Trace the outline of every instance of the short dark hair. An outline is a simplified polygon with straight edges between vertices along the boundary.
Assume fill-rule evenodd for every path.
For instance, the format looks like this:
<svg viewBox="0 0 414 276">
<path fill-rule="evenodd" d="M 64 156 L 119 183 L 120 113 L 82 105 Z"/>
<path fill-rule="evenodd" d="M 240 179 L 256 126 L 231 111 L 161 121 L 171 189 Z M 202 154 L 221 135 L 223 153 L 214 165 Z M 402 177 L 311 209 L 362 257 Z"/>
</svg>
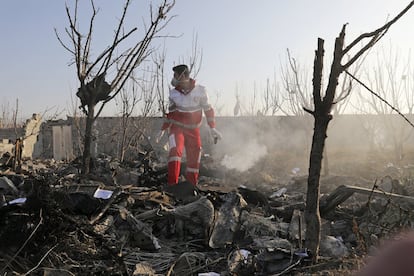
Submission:
<svg viewBox="0 0 414 276">
<path fill-rule="evenodd" d="M 189 69 L 187 65 L 183 64 L 175 66 L 172 69 L 174 72 L 180 75 L 184 74 L 185 76 L 189 76 Z"/>
</svg>

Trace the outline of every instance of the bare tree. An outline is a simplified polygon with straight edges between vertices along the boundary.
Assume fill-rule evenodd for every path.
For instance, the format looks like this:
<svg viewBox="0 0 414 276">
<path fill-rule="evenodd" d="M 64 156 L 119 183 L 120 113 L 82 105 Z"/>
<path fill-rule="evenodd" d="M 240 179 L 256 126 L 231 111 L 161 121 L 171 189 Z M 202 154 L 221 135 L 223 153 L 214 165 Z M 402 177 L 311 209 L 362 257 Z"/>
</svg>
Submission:
<svg viewBox="0 0 414 276">
<path fill-rule="evenodd" d="M 199 47 L 198 42 L 198 36 L 197 34 L 193 34 L 191 53 L 184 57 L 179 58 L 179 63 L 187 64 L 191 73 L 191 77 L 195 79 L 199 73 L 202 67 L 203 52 L 202 48 Z"/>
<path fill-rule="evenodd" d="M 121 131 L 119 156 L 120 162 L 124 161 L 126 153 L 128 149 L 139 149 L 139 140 L 143 137 L 149 122 L 148 118 L 156 115 L 157 111 L 158 91 L 157 93 L 158 77 L 157 70 L 158 66 L 154 63 L 155 69 L 149 69 L 145 70 L 140 78 L 134 77 L 131 83 L 132 87 L 132 93 L 127 93 L 126 90 L 121 93 L 121 122 L 120 127 Z M 138 116 L 134 118 L 130 117 L 136 112 Z"/>
<path fill-rule="evenodd" d="M 274 116 L 280 110 L 283 105 L 283 98 L 281 97 L 280 88 L 277 81 L 276 76 L 274 74 L 273 83 L 271 83 L 269 77 L 266 81 L 266 86 L 263 92 L 262 97 L 262 106 L 261 113 L 264 115 L 269 115 Z"/>
<path fill-rule="evenodd" d="M 312 126 L 305 117 L 306 113 L 303 107 L 308 109 L 313 106 L 313 101 L 312 94 L 308 85 L 310 79 L 308 73 L 294 57 L 293 57 L 287 48 L 287 63 L 282 67 L 281 74 L 284 86 L 284 104 L 279 108 L 285 115 L 293 115 L 302 117 L 302 120 L 300 120 L 301 126 L 305 133 L 304 137 L 308 137 L 312 131 Z M 332 112 L 335 115 L 343 113 L 349 102 L 349 95 L 352 88 L 352 78 L 345 74 L 338 77 L 338 83 L 341 84 L 337 94 L 335 97 Z M 324 175 L 329 175 L 329 164 L 328 159 L 327 148 L 325 145 L 323 162 Z M 360 63 L 357 61 L 353 67 L 353 71 L 355 75 L 360 67 Z M 309 147 L 304 150 L 309 153 Z M 303 144 L 308 145 L 305 141 Z"/>
<path fill-rule="evenodd" d="M 235 116 L 242 115 L 240 114 L 241 112 L 241 108 L 240 95 L 236 92 L 235 96 L 236 100 L 236 103 L 233 109 L 233 115 Z"/>
<path fill-rule="evenodd" d="M 309 93 L 310 89 L 308 86 L 309 81 L 309 75 L 308 71 L 302 68 L 300 63 L 293 57 L 287 48 L 286 57 L 286 64 L 281 67 L 281 76 L 284 89 L 284 99 L 285 97 L 284 105 L 280 107 L 282 112 L 287 115 L 292 115 L 301 116 L 305 114 L 303 107 L 307 107 L 308 108 L 312 106 L 312 100 L 311 93 Z"/>
<path fill-rule="evenodd" d="M 1 105 L 1 107 L 0 128 L 12 128 L 21 127 L 22 123 L 17 121 L 18 113 L 18 107 L 19 107 L 18 103 L 18 99 L 16 99 L 15 106 L 14 108 L 11 107 L 9 102 L 7 101 L 3 101 Z"/>
<path fill-rule="evenodd" d="M 83 162 L 82 171 L 85 175 L 90 172 L 91 150 L 91 145 L 93 138 L 92 131 L 93 125 L 96 119 L 100 114 L 105 104 L 112 100 L 121 90 L 133 72 L 154 50 L 151 46 L 151 42 L 166 25 L 170 19 L 167 20 L 167 15 L 175 4 L 174 0 L 164 0 L 155 10 L 151 5 L 150 14 L 150 23 L 145 27 L 145 31 L 142 37 L 129 48 L 123 51 L 120 45 L 127 41 L 138 28 L 133 28 L 124 33 L 124 25 L 128 9 L 130 6 L 130 0 L 126 0 L 124 6 L 123 11 L 118 24 L 115 29 L 115 33 L 112 42 L 94 59 L 91 53 L 92 37 L 95 25 L 94 24 L 97 14 L 97 10 L 93 0 L 91 2 L 92 14 L 90 18 L 88 30 L 86 35 L 82 34 L 78 25 L 78 0 L 76 0 L 73 12 L 66 5 L 66 12 L 69 23 L 69 27 L 65 29 L 66 33 L 69 38 L 69 42 L 65 43 L 61 38 L 56 29 L 55 31 L 57 38 L 61 44 L 73 57 L 80 86 L 76 94 L 81 99 L 81 108 L 86 116 L 86 124 L 84 137 Z M 108 76 L 113 71 L 115 71 L 114 76 Z M 105 79 L 110 78 L 109 82 Z M 96 107 L 99 102 L 100 106 Z"/>
<path fill-rule="evenodd" d="M 23 127 L 23 121 L 17 117 L 19 117 L 19 99 L 16 98 L 14 107 L 11 107 L 10 103 L 7 101 L 3 101 L 0 108 L 1 109 L 0 124 L 0 128 L 5 128 L 14 129 L 15 135 L 17 139 L 17 135 L 18 137 L 17 129 Z"/>
<path fill-rule="evenodd" d="M 167 112 L 167 107 L 168 103 L 166 99 L 165 98 L 166 92 L 168 85 L 166 84 L 165 77 L 165 66 L 166 52 L 164 47 L 163 51 L 154 57 L 153 62 L 155 66 L 154 74 L 155 78 L 155 83 L 156 97 L 158 104 L 158 110 L 162 115 L 163 117 Z"/>
<path fill-rule="evenodd" d="M 274 75 L 273 82 L 271 82 L 270 78 L 267 78 L 264 86 L 259 85 L 255 80 L 253 86 L 253 94 L 246 100 L 248 100 L 247 104 L 243 104 L 240 94 L 238 90 L 238 86 L 236 86 L 236 91 L 235 95 L 236 103 L 233 109 L 233 115 L 236 116 L 241 115 L 256 116 L 254 115 L 263 116 L 269 115 L 274 116 L 278 112 L 283 104 L 281 103 L 283 102 L 277 80 L 276 75 Z"/>
<path fill-rule="evenodd" d="M 281 67 L 281 76 L 284 89 L 283 97 L 284 97 L 280 110 L 287 115 L 301 116 L 306 114 L 303 107 L 308 109 L 313 107 L 313 102 L 312 93 L 310 93 L 311 88 L 308 85 L 310 78 L 309 74 L 306 69 L 302 67 L 300 63 L 293 57 L 288 48 L 286 56 L 287 60 L 286 64 Z M 352 88 L 352 79 L 346 74 L 340 76 L 338 80 L 340 84 L 340 88 L 335 96 L 332 112 L 334 114 L 339 114 L 343 113 L 347 106 L 349 101 L 348 95 L 349 95 Z M 353 74 L 356 74 L 360 67 L 360 63 L 357 61 L 353 67 Z M 323 83 L 326 80 L 322 80 Z"/>
<path fill-rule="evenodd" d="M 130 126 L 131 116 L 139 100 L 138 98 L 137 91 L 136 87 L 134 85 L 130 94 L 125 88 L 121 91 L 120 96 L 121 115 L 120 126 L 121 133 L 119 151 L 119 155 L 118 157 L 120 162 L 123 162 L 127 145 L 127 134 Z"/>
<path fill-rule="evenodd" d="M 381 116 L 381 120 L 373 121 L 370 125 L 366 124 L 368 129 L 385 134 L 383 136 L 391 146 L 394 156 L 394 160 L 397 164 L 404 158 L 403 153 L 404 143 L 409 139 L 413 129 L 403 122 L 397 121 L 397 116 L 391 116 L 394 114 L 394 108 L 402 112 L 407 115 L 412 115 L 414 110 L 414 99 L 412 93 L 414 87 L 413 78 L 414 76 L 410 56 L 403 58 L 398 51 L 390 47 L 387 52 L 383 47 L 377 55 L 375 64 L 371 70 L 365 72 L 367 85 L 379 96 L 386 101 L 381 101 L 378 97 L 364 89 L 357 94 L 358 98 L 358 110 L 362 113 L 371 113 Z M 376 143 L 380 146 L 386 146 L 382 143 Z"/>
<path fill-rule="evenodd" d="M 368 33 L 363 33 L 354 40 L 347 46 L 345 46 L 345 31 L 346 25 L 343 25 L 341 32 L 335 41 L 333 57 L 327 86 L 324 95 L 322 95 L 323 64 L 324 54 L 324 40 L 319 38 L 314 60 L 313 75 L 313 94 L 314 111 L 304 107 L 304 110 L 313 116 L 314 120 L 314 130 L 309 165 L 309 171 L 305 215 L 305 219 L 307 228 L 305 245 L 311 252 L 313 257 L 313 261 L 316 261 L 318 256 L 320 239 L 320 229 L 321 223 L 319 209 L 320 179 L 322 160 L 328 125 L 332 118 L 331 113 L 334 103 L 339 76 L 352 65 L 367 51 L 372 47 L 386 34 L 390 27 L 410 9 L 414 4 L 414 0 L 402 11 L 390 21 L 378 29 Z M 344 63 L 343 59 L 352 52 L 350 51 L 355 51 L 353 55 Z M 366 41 L 366 43 L 362 44 L 359 49 L 354 49 L 358 44 Z"/>
<path fill-rule="evenodd" d="M 156 92 L 156 99 L 158 103 L 158 109 L 164 117 L 167 112 L 168 99 L 167 101 L 164 96 L 168 95 L 168 92 L 171 87 L 165 77 L 166 70 L 165 69 L 166 55 L 166 51 L 164 48 L 163 51 L 154 57 L 153 61 L 155 65 L 155 69 L 152 71 L 155 77 L 154 88 Z M 201 49 L 198 44 L 198 37 L 196 33 L 193 36 L 191 52 L 188 56 L 184 57 L 180 57 L 178 60 L 179 63 L 187 64 L 190 71 L 191 77 L 195 79 L 201 70 L 202 64 L 203 53 Z"/>
<path fill-rule="evenodd" d="M 71 96 L 71 100 L 69 108 L 68 117 L 71 121 L 72 128 L 74 127 L 73 133 L 76 138 L 76 142 L 73 144 L 77 146 L 75 150 L 75 156 L 79 156 L 83 151 L 83 145 L 82 141 L 83 131 L 85 128 L 85 124 L 82 123 L 85 121 L 85 114 L 80 111 L 78 107 L 79 105 L 79 98 L 77 98 L 72 95 Z"/>
<path fill-rule="evenodd" d="M 216 116 L 221 116 L 223 112 L 223 110 L 225 106 L 224 104 L 220 103 L 221 102 L 221 98 L 220 91 L 215 91 L 214 95 L 213 104 Z"/>
</svg>

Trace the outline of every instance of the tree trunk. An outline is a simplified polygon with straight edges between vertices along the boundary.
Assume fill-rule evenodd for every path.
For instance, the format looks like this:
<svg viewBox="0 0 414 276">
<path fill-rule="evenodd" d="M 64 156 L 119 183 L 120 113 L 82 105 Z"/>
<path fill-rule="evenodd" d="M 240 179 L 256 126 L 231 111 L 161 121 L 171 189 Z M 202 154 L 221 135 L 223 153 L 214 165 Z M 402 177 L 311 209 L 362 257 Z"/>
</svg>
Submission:
<svg viewBox="0 0 414 276">
<path fill-rule="evenodd" d="M 328 124 L 332 117 L 328 114 L 324 115 L 316 115 L 315 118 L 314 131 L 310 158 L 308 182 L 305 213 L 306 231 L 306 237 L 305 246 L 313 253 L 313 261 L 316 261 L 319 252 L 320 234 L 320 228 L 321 222 L 319 208 L 320 185 L 319 185 L 323 154 Z"/>
<path fill-rule="evenodd" d="M 334 103 L 336 88 L 338 84 L 338 80 L 341 73 L 348 68 L 360 57 L 376 43 L 377 43 L 393 24 L 414 5 L 414 0 L 408 6 L 395 17 L 383 26 L 370 33 L 364 33 L 344 48 L 345 29 L 346 25 L 343 25 L 341 32 L 335 41 L 334 55 L 331 67 L 329 79 L 325 95 L 322 100 L 321 90 L 323 66 L 324 44 L 323 39 L 318 38 L 318 47 L 315 53 L 313 80 L 313 98 L 315 110 L 313 111 L 303 108 L 313 116 L 315 120 L 310 160 L 307 195 L 305 213 L 306 229 L 306 239 L 305 244 L 312 254 L 312 261 L 316 261 L 319 253 L 320 231 L 320 215 L 319 211 L 320 177 L 322 161 L 327 129 L 329 123 L 332 118 L 331 110 Z M 349 54 L 353 47 L 365 39 L 369 40 L 354 56 L 350 56 L 348 62 L 343 65 L 341 63 L 344 56 Z"/>
<path fill-rule="evenodd" d="M 124 118 L 126 117 L 122 118 L 121 126 L 122 130 L 121 141 L 119 158 L 120 162 L 123 162 L 125 157 L 126 147 L 127 134 L 128 122 L 128 118 Z"/>
<path fill-rule="evenodd" d="M 325 144 L 324 149 L 323 156 L 324 154 L 323 163 L 323 172 L 324 176 L 328 176 L 330 172 L 329 171 L 329 163 L 327 151 L 326 145 Z"/>
<path fill-rule="evenodd" d="M 87 175 L 85 174 L 89 174 L 90 170 L 91 160 L 91 154 L 92 132 L 93 126 L 95 119 L 94 114 L 95 104 L 90 104 L 92 105 L 88 105 L 88 113 L 86 119 L 86 124 L 84 138 L 84 147 L 82 161 L 82 174 Z"/>
</svg>

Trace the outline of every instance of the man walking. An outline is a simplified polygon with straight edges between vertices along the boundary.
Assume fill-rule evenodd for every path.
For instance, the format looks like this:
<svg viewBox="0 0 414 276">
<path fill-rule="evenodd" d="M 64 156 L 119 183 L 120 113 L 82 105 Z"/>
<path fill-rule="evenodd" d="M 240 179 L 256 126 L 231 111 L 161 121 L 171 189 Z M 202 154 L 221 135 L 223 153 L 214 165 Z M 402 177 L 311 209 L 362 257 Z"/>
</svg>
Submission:
<svg viewBox="0 0 414 276">
<path fill-rule="evenodd" d="M 205 87 L 197 84 L 194 79 L 190 78 L 190 73 L 187 65 L 182 64 L 172 68 L 174 76 L 171 82 L 173 87 L 170 91 L 169 96 L 169 110 L 161 130 L 157 137 L 157 143 L 167 130 L 168 131 L 169 139 L 168 180 L 168 186 L 174 186 L 178 184 L 182 155 L 185 148 L 187 162 L 186 173 L 186 180 L 195 186 L 198 182 L 199 170 L 201 155 L 201 145 L 200 130 L 203 110 L 206 117 L 210 130 L 210 134 L 214 140 L 221 139 L 221 134 L 214 128 L 216 127 L 214 110 L 209 102 L 207 93 Z"/>
</svg>

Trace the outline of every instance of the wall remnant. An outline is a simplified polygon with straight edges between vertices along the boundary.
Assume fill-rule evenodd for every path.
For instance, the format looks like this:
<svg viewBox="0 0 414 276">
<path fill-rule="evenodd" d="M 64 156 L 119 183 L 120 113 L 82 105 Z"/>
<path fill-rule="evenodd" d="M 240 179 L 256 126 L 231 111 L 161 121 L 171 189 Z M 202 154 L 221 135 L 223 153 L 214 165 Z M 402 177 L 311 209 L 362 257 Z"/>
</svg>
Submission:
<svg viewBox="0 0 414 276">
<path fill-rule="evenodd" d="M 42 122 L 42 117 L 38 114 L 33 114 L 31 118 L 26 120 L 23 127 L 17 128 L 0 128 L 0 153 L 1 155 L 7 152 L 12 154 L 14 151 L 14 146 L 17 140 L 20 139 L 23 141 L 22 152 L 22 158 L 33 158 L 34 149 L 39 140 L 39 136 Z"/>
<path fill-rule="evenodd" d="M 35 146 L 35 145 L 38 141 L 38 137 L 39 135 L 42 122 L 42 118 L 41 118 L 40 114 L 33 114 L 31 118 L 26 120 L 26 121 L 23 128 L 24 132 L 23 136 L 21 137 L 23 141 L 22 158 L 32 158 Z"/>
<path fill-rule="evenodd" d="M 302 158 L 304 162 L 308 162 L 313 124 L 312 118 L 308 116 L 257 116 L 239 117 L 216 117 L 217 127 L 223 135 L 223 139 L 216 144 L 212 143 L 209 139 L 207 123 L 204 121 L 200 130 L 202 138 L 204 152 L 212 154 L 221 159 L 225 155 L 233 156 L 240 151 L 245 158 L 255 152 L 243 152 L 253 140 L 259 146 L 265 146 L 267 152 L 284 152 Z M 84 121 L 84 117 L 69 117 L 65 119 L 42 121 L 40 115 L 34 113 L 32 118 L 28 119 L 22 129 L 0 129 L 0 154 L 11 151 L 17 138 L 24 137 L 23 158 L 42 158 L 69 161 L 82 154 Z M 327 149 L 328 155 L 333 152 L 345 152 L 352 154 L 365 155 L 371 151 L 378 151 L 385 152 L 393 149 L 396 132 L 390 131 L 384 124 L 384 116 L 372 115 L 336 115 L 328 130 Z M 163 119 L 159 117 L 144 118 L 140 117 L 131 117 L 129 127 L 126 132 L 127 158 L 133 159 L 148 146 L 153 147 L 160 157 L 164 156 L 167 137 L 157 145 L 154 138 L 161 126 Z M 96 151 L 96 155 L 104 154 L 116 158 L 120 155 L 122 131 L 122 117 L 99 117 L 95 123 L 93 147 Z M 399 128 L 404 135 L 404 151 L 414 151 L 414 131 L 407 123 L 398 116 L 388 115 L 386 118 L 395 129 Z"/>
</svg>

